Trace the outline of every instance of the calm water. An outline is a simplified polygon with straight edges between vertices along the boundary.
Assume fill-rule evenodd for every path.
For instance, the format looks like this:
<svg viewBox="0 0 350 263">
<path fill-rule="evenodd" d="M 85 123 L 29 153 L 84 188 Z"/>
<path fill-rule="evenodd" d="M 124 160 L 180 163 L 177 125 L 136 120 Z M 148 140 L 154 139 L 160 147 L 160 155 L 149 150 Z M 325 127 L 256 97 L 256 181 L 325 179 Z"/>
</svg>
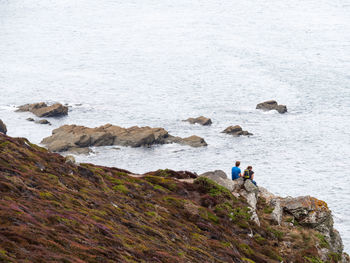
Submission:
<svg viewBox="0 0 350 263">
<path fill-rule="evenodd" d="M 350 0 L 263 0 L 259 1 L 205 0 L 139 0 L 96 0 L 0 0 L 0 117 L 8 126 L 8 135 L 26 137 L 37 143 L 50 134 L 52 129 L 64 124 L 79 124 L 93 127 L 107 123 L 123 126 L 144 125 L 166 128 L 171 134 L 181 136 L 199 135 L 205 138 L 210 146 L 199 149 L 176 145 L 169 145 L 138 149 L 124 148 L 117 150 L 110 147 L 95 149 L 95 154 L 76 157 L 80 161 L 120 167 L 140 173 L 161 168 L 202 172 L 214 169 L 229 171 L 234 160 L 241 160 L 243 166 L 253 165 L 258 183 L 281 195 L 313 195 L 328 202 L 335 216 L 336 227 L 340 230 L 347 252 L 350 248 L 350 16 Z M 14 113 L 14 106 L 37 101 L 58 101 L 72 106 L 68 117 L 54 120 L 52 127 L 26 122 L 31 113 Z M 289 114 L 283 115 L 273 112 L 266 113 L 255 110 L 256 103 L 272 98 L 288 106 Z M 220 133 L 226 126 L 238 124 L 255 135 L 249 138 L 234 138 Z M 211 117 L 214 123 L 210 128 L 181 122 L 182 119 L 201 115 Z"/>
</svg>

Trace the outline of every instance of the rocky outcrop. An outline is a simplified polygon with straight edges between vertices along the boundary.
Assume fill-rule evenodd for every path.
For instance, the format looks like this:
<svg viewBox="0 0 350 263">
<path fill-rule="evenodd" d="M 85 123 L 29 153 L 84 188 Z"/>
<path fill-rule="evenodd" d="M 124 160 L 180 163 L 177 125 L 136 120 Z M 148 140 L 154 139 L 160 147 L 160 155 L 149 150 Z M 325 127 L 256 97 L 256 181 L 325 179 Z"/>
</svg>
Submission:
<svg viewBox="0 0 350 263">
<path fill-rule="evenodd" d="M 234 125 L 236 126 L 231 126 L 227 127 L 224 131 L 221 132 L 224 133 L 229 134 L 235 136 L 242 136 L 240 135 L 248 136 L 253 135 L 253 134 L 247 131 L 243 131 L 242 127 L 238 125 Z"/>
<path fill-rule="evenodd" d="M 59 103 L 56 103 L 50 106 L 43 102 L 39 102 L 41 103 L 28 104 L 24 105 L 18 107 L 17 111 L 20 112 L 24 112 L 28 111 L 33 113 L 34 114 L 39 117 L 59 117 L 63 116 L 68 115 L 68 107 L 63 105 Z"/>
<path fill-rule="evenodd" d="M 301 226 L 315 230 L 321 234 L 318 235 L 319 241 L 319 251 L 322 260 L 328 260 L 329 254 L 341 254 L 343 250 L 343 244 L 339 233 L 333 226 L 333 218 L 330 210 L 325 202 L 309 196 L 303 196 L 294 198 L 290 197 L 283 198 L 270 194 L 266 194 L 265 188 L 260 193 L 262 197 L 267 197 L 266 199 L 273 209 L 271 216 L 272 221 L 279 225 L 284 224 L 283 218 L 288 218 L 288 222 L 293 225 Z"/>
<path fill-rule="evenodd" d="M 51 136 L 43 139 L 42 143 L 47 146 L 50 151 L 58 152 L 74 150 L 81 148 L 84 148 L 92 146 L 102 146 L 115 145 L 136 147 L 147 146 L 158 144 L 177 143 L 194 147 L 199 147 L 207 145 L 203 138 L 196 136 L 192 136 L 185 138 L 176 137 L 169 134 L 165 129 L 161 128 L 141 127 L 135 126 L 128 128 L 124 128 L 108 124 L 97 128 L 90 128 L 82 126 L 70 125 L 65 125 L 53 131 Z"/>
<path fill-rule="evenodd" d="M 7 127 L 6 126 L 0 118 L 0 133 L 2 133 L 6 134 L 7 132 Z"/>
<path fill-rule="evenodd" d="M 274 195 L 263 187 L 256 187 L 249 179 L 244 182 L 242 178 L 235 180 L 228 179 L 225 171 L 217 170 L 218 171 L 207 172 L 200 175 L 200 177 L 205 177 L 210 179 L 229 190 L 235 197 L 243 197 L 249 205 L 251 218 L 257 225 L 261 225 L 258 213 L 258 202 L 259 198 L 263 198 L 266 203 L 272 208 L 268 210 L 270 214 L 269 218 L 275 225 L 286 225 L 290 224 L 307 228 L 317 231 L 318 243 L 318 252 L 321 259 L 327 261 L 330 255 L 341 255 L 346 260 L 348 256 L 346 254 L 342 255 L 343 249 L 342 241 L 338 231 L 334 229 L 332 215 L 325 202 L 309 196 L 298 197 L 294 198 L 290 197 L 284 198 Z M 286 219 L 293 223 L 285 223 Z"/>
<path fill-rule="evenodd" d="M 188 122 L 192 124 L 199 124 L 204 126 L 208 126 L 212 124 L 212 123 L 211 119 L 203 116 L 199 116 L 201 117 L 193 118 L 189 118 L 186 120 L 184 120 L 184 122 Z"/>
<path fill-rule="evenodd" d="M 331 212 L 325 202 L 309 196 L 300 197 L 294 198 L 289 197 L 281 199 L 281 205 L 284 211 L 285 212 L 293 216 L 293 217 L 300 225 L 314 229 L 320 232 L 325 238 L 329 245 L 329 249 L 333 252 L 339 253 L 343 251 L 343 245 L 340 237 L 338 232 L 333 227 L 333 220 Z"/>
<path fill-rule="evenodd" d="M 260 109 L 266 111 L 275 110 L 282 114 L 287 112 L 287 108 L 286 105 L 280 105 L 274 100 L 270 100 L 268 101 L 267 101 L 257 104 L 256 109 Z"/>
</svg>

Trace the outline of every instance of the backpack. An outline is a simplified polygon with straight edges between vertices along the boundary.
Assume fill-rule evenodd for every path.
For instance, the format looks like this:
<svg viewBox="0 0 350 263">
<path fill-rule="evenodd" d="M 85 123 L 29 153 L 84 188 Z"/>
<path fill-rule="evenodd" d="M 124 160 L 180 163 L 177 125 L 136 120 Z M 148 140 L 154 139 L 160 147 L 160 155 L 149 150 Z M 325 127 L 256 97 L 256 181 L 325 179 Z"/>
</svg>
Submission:
<svg viewBox="0 0 350 263">
<path fill-rule="evenodd" d="M 244 175 L 243 176 L 244 180 L 251 179 L 251 177 L 250 170 L 246 169 L 245 171 L 244 169 Z"/>
</svg>

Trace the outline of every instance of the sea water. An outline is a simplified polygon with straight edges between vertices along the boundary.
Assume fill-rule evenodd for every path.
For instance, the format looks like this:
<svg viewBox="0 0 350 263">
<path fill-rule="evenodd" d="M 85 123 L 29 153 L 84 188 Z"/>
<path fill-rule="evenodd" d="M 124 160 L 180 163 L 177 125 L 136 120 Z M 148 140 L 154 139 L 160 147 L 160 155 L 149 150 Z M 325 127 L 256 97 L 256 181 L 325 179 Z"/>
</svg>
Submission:
<svg viewBox="0 0 350 263">
<path fill-rule="evenodd" d="M 173 144 L 148 148 L 110 147 L 95 148 L 93 154 L 76 156 L 78 161 L 118 167 L 141 173 L 162 168 L 193 171 L 199 173 L 216 169 L 224 170 L 229 176 L 231 166 L 239 159 L 243 168 L 252 164 L 258 183 L 276 194 L 284 196 L 312 195 L 327 202 L 334 213 L 335 227 L 340 231 L 348 253 L 350 248 L 350 32 L 350 0 L 344 0 L 219 0 L 131 0 L 127 1 L 115 0 L 0 0 L 0 118 L 7 124 L 9 136 L 26 137 L 37 144 L 54 129 L 64 124 L 76 124 L 94 127 L 108 123 L 126 127 L 136 125 L 166 128 L 172 135 L 186 137 L 194 134 L 205 138 L 209 147 L 195 148 Z M 71 106 L 68 117 L 50 120 L 53 126 L 41 125 L 26 121 L 32 113 L 14 113 L 16 106 L 41 101 L 66 103 Z M 288 113 L 283 115 L 275 111 L 263 112 L 255 109 L 256 103 L 271 99 L 288 106 Z M 238 124 L 255 135 L 250 137 L 233 137 L 220 132 L 228 126 Z M 210 117 L 214 123 L 209 127 L 188 124 L 181 120 L 201 115 Z"/>
</svg>

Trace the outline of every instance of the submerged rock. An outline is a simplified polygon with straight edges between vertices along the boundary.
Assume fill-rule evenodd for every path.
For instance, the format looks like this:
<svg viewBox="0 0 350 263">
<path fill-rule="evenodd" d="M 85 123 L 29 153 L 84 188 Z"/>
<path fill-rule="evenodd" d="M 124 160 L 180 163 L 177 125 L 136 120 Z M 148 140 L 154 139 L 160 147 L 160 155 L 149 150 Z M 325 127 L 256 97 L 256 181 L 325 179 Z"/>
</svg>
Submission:
<svg viewBox="0 0 350 263">
<path fill-rule="evenodd" d="M 28 118 L 25 120 L 32 122 L 36 121 L 32 118 Z"/>
<path fill-rule="evenodd" d="M 7 127 L 6 126 L 0 118 L 0 133 L 2 133 L 6 134 L 7 132 Z"/>
<path fill-rule="evenodd" d="M 193 118 L 189 118 L 186 120 L 183 121 L 188 122 L 192 124 L 199 124 L 204 126 L 208 126 L 212 124 L 212 123 L 211 119 L 203 116 L 199 116 L 201 117 Z"/>
<path fill-rule="evenodd" d="M 50 106 L 43 102 L 39 102 L 41 103 L 27 104 L 18 107 L 17 111 L 20 112 L 24 112 L 28 111 L 33 113 L 34 114 L 39 117 L 58 117 L 68 115 L 68 107 L 64 106 L 60 103 L 56 103 Z"/>
<path fill-rule="evenodd" d="M 240 135 L 249 136 L 254 134 L 247 132 L 249 131 L 243 131 L 242 127 L 238 125 L 234 125 L 236 126 L 231 126 L 227 127 L 224 131 L 221 132 L 224 133 L 229 134 L 235 136 L 242 136 Z"/>
<path fill-rule="evenodd" d="M 257 104 L 256 109 L 260 109 L 265 111 L 276 110 L 280 113 L 282 114 L 287 112 L 287 108 L 286 105 L 278 105 L 278 103 L 274 100 L 270 100 L 268 101 L 267 101 Z"/>
<path fill-rule="evenodd" d="M 175 137 L 168 134 L 168 133 L 165 129 L 161 128 L 141 127 L 135 126 L 128 128 L 124 128 L 108 124 L 97 128 L 90 128 L 82 126 L 70 125 L 65 125 L 53 131 L 51 136 L 43 139 L 42 143 L 47 146 L 50 151 L 59 152 L 80 148 L 86 148 L 92 146 L 102 146 L 115 145 L 136 147 L 147 146 L 158 144 L 177 143 L 194 147 L 206 146 L 204 139 L 197 136 L 193 136 L 186 138 Z"/>
</svg>

